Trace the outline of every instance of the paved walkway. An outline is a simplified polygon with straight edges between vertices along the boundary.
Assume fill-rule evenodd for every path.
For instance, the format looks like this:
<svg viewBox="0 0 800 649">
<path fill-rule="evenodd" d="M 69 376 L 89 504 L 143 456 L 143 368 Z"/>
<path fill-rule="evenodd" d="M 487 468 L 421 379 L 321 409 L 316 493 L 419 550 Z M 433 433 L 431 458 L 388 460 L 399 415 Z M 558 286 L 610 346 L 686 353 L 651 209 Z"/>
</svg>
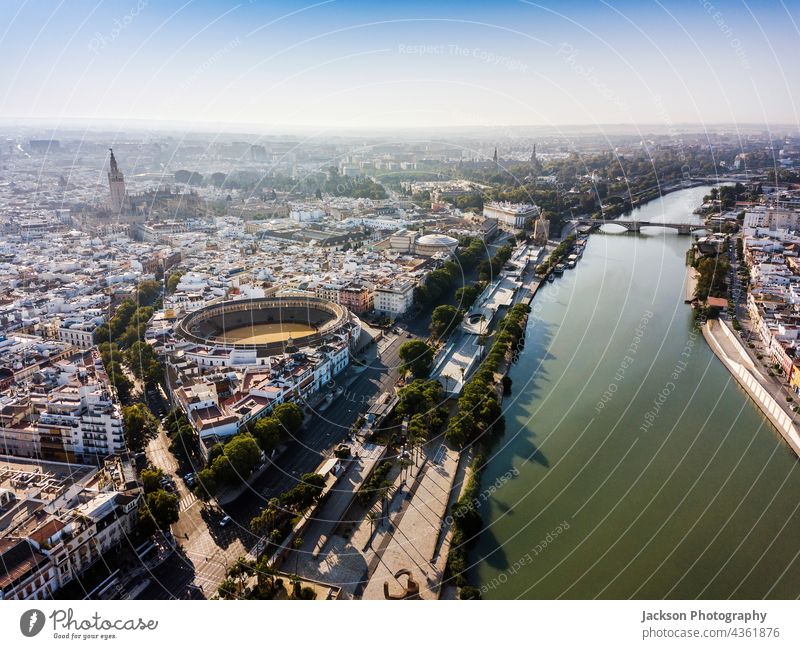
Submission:
<svg viewBox="0 0 800 649">
<path fill-rule="evenodd" d="M 384 583 L 388 584 L 389 592 L 398 596 L 406 585 L 406 578 L 396 579 L 395 574 L 402 569 L 409 570 L 413 579 L 420 585 L 420 599 L 438 599 L 448 551 L 437 552 L 442 524 L 453 484 L 458 468 L 459 453 L 443 445 L 431 455 L 409 492 L 404 490 L 400 508 L 390 521 L 394 532 L 383 540 L 370 567 L 373 571 L 363 593 L 363 599 L 384 599 Z"/>
<path fill-rule="evenodd" d="M 794 413 L 788 412 L 780 402 L 783 392 L 762 373 L 725 323 L 717 320 L 710 320 L 703 326 L 703 333 L 710 347 L 774 426 L 799 457 L 800 455 L 800 434 L 794 423 Z"/>
</svg>

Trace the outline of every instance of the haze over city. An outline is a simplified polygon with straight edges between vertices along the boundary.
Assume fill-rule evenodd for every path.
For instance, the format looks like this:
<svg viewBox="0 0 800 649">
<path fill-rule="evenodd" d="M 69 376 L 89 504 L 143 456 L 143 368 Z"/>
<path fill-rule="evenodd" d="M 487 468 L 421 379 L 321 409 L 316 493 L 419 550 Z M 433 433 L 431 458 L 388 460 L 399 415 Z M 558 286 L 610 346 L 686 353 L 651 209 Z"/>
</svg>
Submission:
<svg viewBox="0 0 800 649">
<path fill-rule="evenodd" d="M 9 645 L 19 637 L 177 646 L 231 642 L 460 645 L 536 644 L 617 647 L 728 639 L 795 646 L 800 578 L 800 74 L 800 4 L 783 0 L 426 1 L 10 0 L 0 3 L 0 537 L 0 638 Z M 356 615 L 324 604 L 304 609 L 301 600 L 345 600 Z M 422 609 L 388 601 L 436 600 Z M 381 616 L 360 600 L 386 601 Z"/>
<path fill-rule="evenodd" d="M 236 124 L 278 129 L 285 126 L 372 128 L 507 125 L 738 123 L 779 124 L 797 123 L 797 69 L 792 63 L 798 33 L 797 12 L 785 3 L 635 2 L 425 2 L 381 3 L 334 0 L 311 3 L 283 2 L 104 2 L 77 12 L 71 4 L 47 0 L 40 2 L 4 2 L 0 8 L 0 51 L 6 71 L 0 83 L 0 118 L 30 121 L 98 123 L 108 120 L 138 120 L 216 125 L 229 131 Z"/>
</svg>

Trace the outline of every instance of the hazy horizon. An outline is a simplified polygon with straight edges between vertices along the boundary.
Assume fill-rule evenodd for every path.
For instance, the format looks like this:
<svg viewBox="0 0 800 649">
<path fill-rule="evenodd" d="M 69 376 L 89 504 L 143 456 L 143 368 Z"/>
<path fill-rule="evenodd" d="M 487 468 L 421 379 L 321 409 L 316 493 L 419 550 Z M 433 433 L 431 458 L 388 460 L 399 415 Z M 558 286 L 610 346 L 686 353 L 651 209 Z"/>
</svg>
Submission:
<svg viewBox="0 0 800 649">
<path fill-rule="evenodd" d="M 0 5 L 0 17 L 7 27 L 0 33 L 0 52 L 8 71 L 0 82 L 0 122 L 46 123 L 54 128 L 76 122 L 91 125 L 118 122 L 194 125 L 223 131 L 344 129 L 361 131 L 451 128 L 618 126 L 680 128 L 687 125 L 775 128 L 798 125 L 797 70 L 793 64 L 800 11 L 785 4 L 685 2 L 552 2 L 547 6 L 530 2 L 416 2 L 373 4 L 356 0 L 324 0 L 317 2 L 160 2 L 127 0 L 69 9 L 54 0 L 32 3 L 13 1 Z"/>
</svg>

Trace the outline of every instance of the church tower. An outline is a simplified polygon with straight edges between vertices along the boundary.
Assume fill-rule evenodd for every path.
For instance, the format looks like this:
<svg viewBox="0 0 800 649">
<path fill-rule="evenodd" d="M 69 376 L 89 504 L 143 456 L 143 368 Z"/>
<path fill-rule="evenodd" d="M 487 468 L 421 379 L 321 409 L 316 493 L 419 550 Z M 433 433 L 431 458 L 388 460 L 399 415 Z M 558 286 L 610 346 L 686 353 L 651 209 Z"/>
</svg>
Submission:
<svg viewBox="0 0 800 649">
<path fill-rule="evenodd" d="M 493 161 L 495 169 L 499 168 L 498 167 L 498 155 L 497 148 L 496 146 L 494 150 Z"/>
<path fill-rule="evenodd" d="M 110 170 L 108 173 L 108 178 L 110 193 L 110 200 L 112 210 L 117 213 L 121 212 L 126 201 L 126 194 L 123 174 L 119 171 L 115 157 L 113 153 L 113 149 L 110 149 Z"/>
<path fill-rule="evenodd" d="M 546 246 L 549 238 L 549 232 L 550 224 L 548 219 L 546 218 L 544 210 L 541 210 L 538 218 L 534 224 L 534 244 L 540 246 Z"/>
</svg>

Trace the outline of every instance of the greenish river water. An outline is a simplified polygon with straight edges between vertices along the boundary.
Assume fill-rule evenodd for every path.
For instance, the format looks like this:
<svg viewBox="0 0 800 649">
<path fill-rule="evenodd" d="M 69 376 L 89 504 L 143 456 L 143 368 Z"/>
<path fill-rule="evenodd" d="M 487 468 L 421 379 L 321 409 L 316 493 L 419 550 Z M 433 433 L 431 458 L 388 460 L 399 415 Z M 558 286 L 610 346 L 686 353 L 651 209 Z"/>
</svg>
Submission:
<svg viewBox="0 0 800 649">
<path fill-rule="evenodd" d="M 800 471 L 797 459 L 716 358 L 693 325 L 691 308 L 684 303 L 684 259 L 690 240 L 669 229 L 648 229 L 639 235 L 610 233 L 616 226 L 605 226 L 606 232 L 592 235 L 578 267 L 538 292 L 528 324 L 525 347 L 512 370 L 513 395 L 505 400 L 506 434 L 495 446 L 482 478 L 484 530 L 472 552 L 471 582 L 481 589 L 483 598 L 797 598 L 800 594 Z M 674 192 L 641 208 L 630 217 L 648 221 L 689 222 L 708 187 Z"/>
</svg>

